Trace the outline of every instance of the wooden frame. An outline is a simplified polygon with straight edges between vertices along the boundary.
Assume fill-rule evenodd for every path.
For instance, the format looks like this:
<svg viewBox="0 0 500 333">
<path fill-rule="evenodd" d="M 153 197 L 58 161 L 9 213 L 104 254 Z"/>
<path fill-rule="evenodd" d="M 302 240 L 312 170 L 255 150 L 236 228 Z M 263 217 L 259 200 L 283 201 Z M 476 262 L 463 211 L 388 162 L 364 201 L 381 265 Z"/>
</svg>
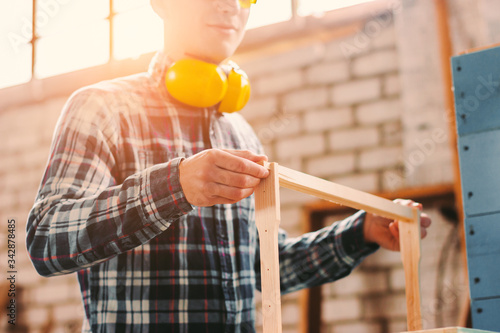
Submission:
<svg viewBox="0 0 500 333">
<path fill-rule="evenodd" d="M 318 178 L 273 163 L 263 162 L 264 166 L 269 169 L 270 175 L 260 183 L 255 192 L 256 218 L 256 225 L 259 233 L 261 252 L 261 265 L 263 333 L 282 333 L 278 243 L 278 231 L 280 220 L 280 212 L 279 185 L 284 187 L 357 209 L 361 209 L 385 217 L 401 221 L 399 228 L 402 259 L 405 272 L 408 325 L 408 330 L 413 331 L 422 330 L 420 300 L 419 268 L 420 262 L 420 212 L 417 208 L 399 205 L 387 199 Z"/>
<path fill-rule="evenodd" d="M 424 204 L 424 206 L 437 208 L 443 206 L 452 207 L 455 205 L 454 186 L 452 183 L 441 183 L 443 184 L 404 188 L 390 191 L 371 193 L 377 196 L 392 200 L 399 198 L 404 198 L 411 199 Z M 302 233 L 307 233 L 316 231 L 326 226 L 325 219 L 331 217 L 330 222 L 352 214 L 356 211 L 349 207 L 339 205 L 329 201 L 319 199 L 305 203 L 302 207 L 302 212 L 301 229 Z M 319 333 L 322 331 L 321 326 L 321 319 L 323 314 L 324 286 L 319 286 L 304 289 L 300 291 L 299 300 L 299 310 L 300 316 L 298 333 Z M 463 324 L 460 319 L 455 323 L 463 327 L 472 327 Z"/>
</svg>

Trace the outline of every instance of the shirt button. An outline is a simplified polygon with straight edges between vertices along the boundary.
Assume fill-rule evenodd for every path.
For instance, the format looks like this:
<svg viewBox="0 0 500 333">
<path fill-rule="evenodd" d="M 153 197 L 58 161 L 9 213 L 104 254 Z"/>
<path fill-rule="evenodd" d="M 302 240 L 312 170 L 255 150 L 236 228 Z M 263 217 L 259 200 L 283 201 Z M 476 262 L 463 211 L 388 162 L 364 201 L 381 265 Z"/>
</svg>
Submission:
<svg viewBox="0 0 500 333">
<path fill-rule="evenodd" d="M 77 260 L 76 260 L 78 264 L 83 264 L 85 263 L 85 259 L 83 255 L 84 254 L 81 254 L 77 256 Z"/>
</svg>

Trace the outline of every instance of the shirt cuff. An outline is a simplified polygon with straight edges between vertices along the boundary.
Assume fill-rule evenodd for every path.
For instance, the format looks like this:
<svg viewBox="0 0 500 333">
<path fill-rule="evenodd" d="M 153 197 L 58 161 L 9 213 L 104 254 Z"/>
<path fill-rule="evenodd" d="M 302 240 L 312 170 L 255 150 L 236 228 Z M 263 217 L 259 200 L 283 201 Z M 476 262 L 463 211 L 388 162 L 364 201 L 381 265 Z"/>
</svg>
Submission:
<svg viewBox="0 0 500 333">
<path fill-rule="evenodd" d="M 375 243 L 367 243 L 364 238 L 363 227 L 365 220 L 366 212 L 360 211 L 350 217 L 338 223 L 333 242 L 338 253 L 341 253 L 341 257 L 348 265 L 353 266 L 357 265 L 362 259 L 378 250 L 380 246 Z"/>
<path fill-rule="evenodd" d="M 159 164 L 145 170 L 145 172 L 141 187 L 142 201 L 144 212 L 149 221 L 156 222 L 165 222 L 169 225 L 173 221 L 186 214 L 194 208 L 187 200 L 180 184 L 179 166 L 184 158 L 176 158 L 166 163 Z"/>
</svg>

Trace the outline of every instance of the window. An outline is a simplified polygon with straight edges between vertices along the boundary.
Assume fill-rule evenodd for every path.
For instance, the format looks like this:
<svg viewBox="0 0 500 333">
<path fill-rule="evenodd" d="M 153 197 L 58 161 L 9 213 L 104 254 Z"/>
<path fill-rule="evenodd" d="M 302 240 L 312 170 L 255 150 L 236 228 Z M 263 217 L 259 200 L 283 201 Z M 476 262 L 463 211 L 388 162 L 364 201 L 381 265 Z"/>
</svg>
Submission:
<svg viewBox="0 0 500 333">
<path fill-rule="evenodd" d="M 0 39 L 0 89 L 28 82 L 33 78 L 44 78 L 85 68 L 105 64 L 111 61 L 137 57 L 141 55 L 161 48 L 163 37 L 162 22 L 151 9 L 148 0 L 20 0 L 0 2 L 0 36 L 5 37 Z M 290 20 L 295 16 L 306 16 L 374 0 L 258 0 L 257 4 L 253 6 L 247 27 L 249 29 Z"/>
</svg>

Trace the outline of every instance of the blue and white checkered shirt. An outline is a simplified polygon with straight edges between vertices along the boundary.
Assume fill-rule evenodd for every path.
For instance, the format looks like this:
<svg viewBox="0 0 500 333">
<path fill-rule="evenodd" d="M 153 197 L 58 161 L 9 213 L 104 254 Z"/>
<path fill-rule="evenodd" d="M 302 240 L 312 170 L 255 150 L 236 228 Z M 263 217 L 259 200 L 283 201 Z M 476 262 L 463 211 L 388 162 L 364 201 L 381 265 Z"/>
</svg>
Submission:
<svg viewBox="0 0 500 333">
<path fill-rule="evenodd" d="M 29 215 L 27 244 L 32 262 L 41 275 L 50 276 L 77 272 L 86 313 L 83 332 L 255 332 L 255 291 L 260 288 L 260 270 L 258 237 L 254 221 L 254 203 L 253 196 L 234 204 L 196 207 L 187 202 L 179 182 L 179 164 L 183 157 L 189 157 L 211 146 L 215 148 L 244 149 L 262 154 L 262 147 L 251 128 L 239 114 L 220 114 L 213 108 L 202 110 L 186 106 L 172 100 L 163 84 L 169 59 L 159 52 L 151 64 L 149 72 L 100 83 L 75 92 L 67 102 L 58 123 L 47 167 L 34 205 Z M 362 229 L 364 214 L 360 213 L 323 229 L 297 238 L 289 238 L 282 230 L 279 235 L 280 243 L 281 288 L 284 293 L 333 281 L 346 275 L 366 256 L 377 248 L 364 243 Z M 210 119 L 209 144 L 203 141 L 203 125 L 208 114 Z"/>
</svg>

